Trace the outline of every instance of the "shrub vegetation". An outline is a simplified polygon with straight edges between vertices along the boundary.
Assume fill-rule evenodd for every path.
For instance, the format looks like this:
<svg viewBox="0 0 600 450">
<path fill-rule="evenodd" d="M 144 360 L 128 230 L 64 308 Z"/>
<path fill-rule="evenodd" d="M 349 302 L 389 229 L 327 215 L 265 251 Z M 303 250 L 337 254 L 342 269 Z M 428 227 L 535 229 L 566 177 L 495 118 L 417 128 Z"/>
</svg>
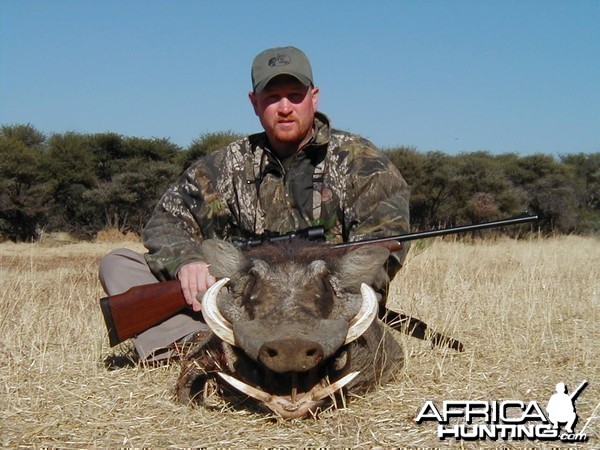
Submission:
<svg viewBox="0 0 600 450">
<path fill-rule="evenodd" d="M 163 138 L 149 139 L 123 136 L 115 133 L 83 134 L 73 132 L 57 133 L 47 136 L 29 124 L 0 126 L 0 239 L 16 241 L 36 241 L 46 232 L 67 232 L 81 238 L 93 238 L 102 230 L 110 228 L 139 234 L 162 194 L 183 170 L 199 157 L 242 137 L 231 131 L 202 134 L 186 148 L 182 148 Z M 442 226 L 453 226 L 502 218 L 528 210 L 534 211 L 540 216 L 539 229 L 543 234 L 558 233 L 588 234 L 600 232 L 600 153 L 563 155 L 557 158 L 543 154 L 520 156 L 514 153 L 494 155 L 484 151 L 449 155 L 439 151 L 422 153 L 411 147 L 399 147 L 384 150 L 411 186 L 411 222 L 415 230 L 424 230 Z M 509 232 L 516 233 L 521 230 L 513 228 Z"/>
</svg>

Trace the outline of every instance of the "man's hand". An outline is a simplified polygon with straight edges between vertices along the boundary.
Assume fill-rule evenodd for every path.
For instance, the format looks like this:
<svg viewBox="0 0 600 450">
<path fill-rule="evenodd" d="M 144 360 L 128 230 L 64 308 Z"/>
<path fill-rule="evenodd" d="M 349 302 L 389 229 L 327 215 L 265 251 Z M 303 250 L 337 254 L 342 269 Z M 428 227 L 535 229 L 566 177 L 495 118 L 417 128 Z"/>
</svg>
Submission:
<svg viewBox="0 0 600 450">
<path fill-rule="evenodd" d="M 178 271 L 177 278 L 179 279 L 186 302 L 192 307 L 194 311 L 201 311 L 201 303 L 195 296 L 200 292 L 204 292 L 216 282 L 215 278 L 210 274 L 208 269 L 209 265 L 204 262 L 194 262 L 184 266 Z"/>
</svg>

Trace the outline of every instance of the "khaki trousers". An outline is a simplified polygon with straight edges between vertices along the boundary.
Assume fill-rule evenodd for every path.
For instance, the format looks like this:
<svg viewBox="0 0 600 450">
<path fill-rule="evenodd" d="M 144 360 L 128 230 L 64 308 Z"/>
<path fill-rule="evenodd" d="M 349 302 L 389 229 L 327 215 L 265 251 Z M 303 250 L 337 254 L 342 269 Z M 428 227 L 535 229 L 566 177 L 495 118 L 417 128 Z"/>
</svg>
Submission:
<svg viewBox="0 0 600 450">
<path fill-rule="evenodd" d="M 134 286 L 159 282 L 151 272 L 145 261 L 143 254 L 124 248 L 117 248 L 101 259 L 99 265 L 99 278 L 104 290 L 108 296 L 122 293 Z M 200 320 L 200 315 L 191 312 L 178 314 L 132 338 L 132 341 L 141 360 L 155 361 L 171 357 L 173 352 L 169 350 L 159 352 L 183 337 L 199 331 L 208 331 L 208 326 Z"/>
</svg>

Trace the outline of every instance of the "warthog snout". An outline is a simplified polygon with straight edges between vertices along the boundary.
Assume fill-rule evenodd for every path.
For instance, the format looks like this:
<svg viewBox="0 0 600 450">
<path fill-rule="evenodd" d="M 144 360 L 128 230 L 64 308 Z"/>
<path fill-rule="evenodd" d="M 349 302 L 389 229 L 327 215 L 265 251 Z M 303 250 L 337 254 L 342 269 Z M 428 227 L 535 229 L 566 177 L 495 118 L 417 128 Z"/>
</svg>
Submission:
<svg viewBox="0 0 600 450">
<path fill-rule="evenodd" d="M 296 339 L 280 339 L 264 343 L 260 348 L 258 358 L 266 367 L 277 373 L 296 372 L 302 372 L 310 370 L 314 367 L 323 359 L 324 353 L 322 346 L 318 343 L 306 340 Z"/>
</svg>

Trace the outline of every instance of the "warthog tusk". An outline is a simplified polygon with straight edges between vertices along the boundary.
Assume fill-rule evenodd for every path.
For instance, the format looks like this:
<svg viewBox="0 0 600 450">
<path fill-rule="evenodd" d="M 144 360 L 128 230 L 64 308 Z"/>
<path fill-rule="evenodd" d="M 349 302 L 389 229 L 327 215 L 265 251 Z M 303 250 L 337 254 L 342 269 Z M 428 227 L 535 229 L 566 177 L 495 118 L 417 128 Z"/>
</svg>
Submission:
<svg viewBox="0 0 600 450">
<path fill-rule="evenodd" d="M 356 371 L 348 374 L 338 380 L 332 384 L 325 387 L 317 391 L 311 390 L 311 396 L 313 400 L 317 401 L 325 398 L 332 395 L 336 392 L 342 388 L 355 378 L 361 372 Z"/>
<path fill-rule="evenodd" d="M 233 387 L 237 389 L 241 392 L 246 394 L 253 398 L 254 398 L 265 403 L 271 402 L 273 397 L 269 394 L 261 390 L 247 384 L 231 376 L 221 372 L 216 372 L 219 376 Z"/>
<path fill-rule="evenodd" d="M 362 302 L 361 306 L 355 317 L 350 321 L 346 339 L 344 344 L 347 344 L 355 340 L 365 332 L 376 318 L 378 313 L 379 305 L 376 294 L 370 286 L 364 283 L 361 286 Z"/>
<path fill-rule="evenodd" d="M 228 320 L 223 317 L 218 308 L 217 301 L 218 295 L 223 286 L 229 281 L 229 278 L 222 278 L 210 287 L 205 293 L 202 300 L 202 311 L 203 317 L 206 323 L 215 334 L 221 339 L 231 345 L 235 347 L 235 340 L 233 330 L 233 328 Z"/>
<path fill-rule="evenodd" d="M 233 387 L 245 394 L 261 402 L 272 411 L 284 419 L 288 419 L 306 416 L 310 412 L 320 405 L 320 401 L 327 397 L 332 395 L 353 380 L 360 372 L 356 371 L 348 374 L 330 385 L 324 387 L 320 384 L 318 384 L 305 394 L 295 401 L 291 401 L 284 397 L 269 394 L 261 390 L 247 384 L 231 376 L 221 372 L 216 372 L 219 376 Z"/>
</svg>

